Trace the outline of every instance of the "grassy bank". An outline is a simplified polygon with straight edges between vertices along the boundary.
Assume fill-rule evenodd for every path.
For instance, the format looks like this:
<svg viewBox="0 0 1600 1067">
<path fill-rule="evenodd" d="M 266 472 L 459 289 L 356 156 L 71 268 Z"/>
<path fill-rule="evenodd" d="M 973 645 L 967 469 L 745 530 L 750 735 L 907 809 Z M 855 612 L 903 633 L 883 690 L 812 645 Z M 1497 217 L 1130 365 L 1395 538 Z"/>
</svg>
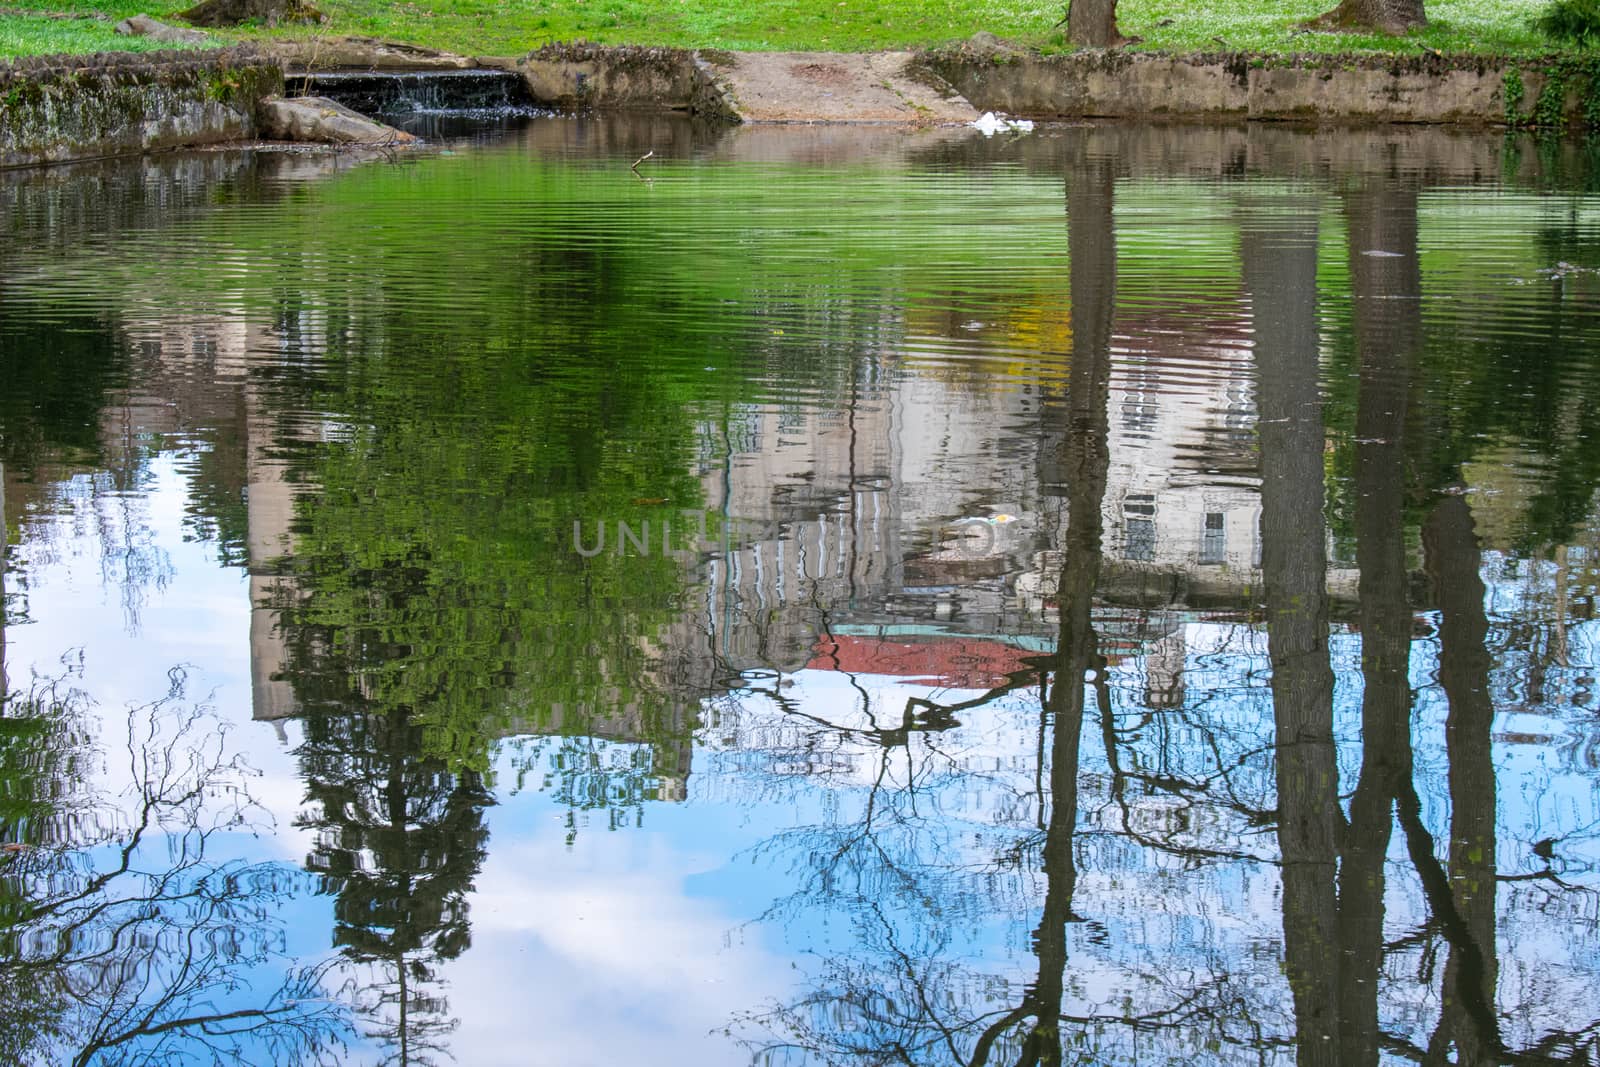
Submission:
<svg viewBox="0 0 1600 1067">
<path fill-rule="evenodd" d="M 1059 26 L 1064 0 L 429 0 L 420 3 L 385 0 L 318 0 L 329 21 L 322 26 L 244 29 L 224 41 L 268 37 L 361 34 L 478 55 L 516 55 L 548 42 L 582 38 L 601 43 L 763 50 L 864 50 L 924 46 L 964 39 L 980 29 L 1047 50 L 1065 47 Z M 1175 51 L 1360 52 L 1417 52 L 1424 48 L 1447 52 L 1523 55 L 1547 52 L 1554 46 L 1531 23 L 1546 0 L 1430 0 L 1430 27 L 1407 38 L 1299 32 L 1299 24 L 1333 6 L 1333 0 L 1228 0 L 1204 4 L 1191 0 L 1124 0 L 1119 6 L 1122 29 L 1145 39 L 1138 48 Z M 163 0 L 0 0 L 0 55 L 141 48 L 141 41 L 113 35 L 114 21 L 141 11 L 163 18 L 187 5 Z"/>
<path fill-rule="evenodd" d="M 53 2 L 38 3 L 33 0 L 0 0 L 0 57 L 59 53 L 82 54 L 104 51 L 148 51 L 172 46 L 116 35 L 112 27 L 120 19 L 149 10 L 150 5 L 133 0 L 108 0 L 99 3 Z M 162 0 L 155 0 L 155 6 L 165 9 L 171 5 Z"/>
</svg>

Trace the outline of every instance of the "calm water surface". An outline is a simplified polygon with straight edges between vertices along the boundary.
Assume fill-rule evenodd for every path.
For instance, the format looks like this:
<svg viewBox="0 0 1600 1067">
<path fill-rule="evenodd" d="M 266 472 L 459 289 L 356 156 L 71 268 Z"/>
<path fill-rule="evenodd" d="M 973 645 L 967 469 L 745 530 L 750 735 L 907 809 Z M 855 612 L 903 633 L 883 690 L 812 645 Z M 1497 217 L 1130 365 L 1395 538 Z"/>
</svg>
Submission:
<svg viewBox="0 0 1600 1067">
<path fill-rule="evenodd" d="M 1580 151 L 1440 132 L 1066 127 L 988 141 L 969 131 L 734 130 L 545 119 L 500 139 L 390 162 L 225 152 L 0 176 L 0 445 L 5 523 L 0 798 L 0 1062 L 53 1064 L 1532 1064 L 1600 1062 L 1600 621 L 1600 171 Z"/>
</svg>

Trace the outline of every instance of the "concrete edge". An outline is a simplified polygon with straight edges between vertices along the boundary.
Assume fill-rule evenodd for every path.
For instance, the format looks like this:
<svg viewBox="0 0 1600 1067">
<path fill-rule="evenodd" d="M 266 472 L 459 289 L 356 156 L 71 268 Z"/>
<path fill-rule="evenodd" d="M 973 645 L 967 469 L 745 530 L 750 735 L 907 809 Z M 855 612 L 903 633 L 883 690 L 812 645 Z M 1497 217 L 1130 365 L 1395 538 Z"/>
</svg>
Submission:
<svg viewBox="0 0 1600 1067">
<path fill-rule="evenodd" d="M 0 61 L 0 167 L 26 166 L 252 139 L 257 134 L 261 99 L 281 92 L 285 65 L 308 69 L 455 70 L 486 67 L 518 73 L 535 101 L 551 108 L 687 113 L 722 122 L 741 122 L 738 103 L 721 73 L 735 57 L 719 51 L 570 44 L 549 45 L 520 57 L 479 59 L 365 39 L 344 39 L 336 49 L 321 41 L 308 59 L 304 42 L 286 47 L 31 57 Z M 1557 56 L 1522 59 L 1482 56 L 1271 56 L 1241 53 L 1179 55 L 1111 50 L 1044 56 L 995 43 L 916 52 L 913 64 L 958 92 L 977 109 L 1041 119 L 1096 118 L 1197 121 L 1310 121 L 1333 124 L 1417 123 L 1465 126 L 1581 125 L 1600 117 L 1600 77 Z"/>
<path fill-rule="evenodd" d="M 1561 57 L 1522 59 L 1482 56 L 1336 56 L 1314 55 L 1271 56 L 1248 53 L 1176 54 L 1091 51 L 1048 56 L 1006 48 L 977 49 L 964 46 L 921 51 L 918 61 L 954 86 L 977 108 L 1038 119 L 1147 118 L 1211 121 L 1313 121 L 1339 124 L 1418 123 L 1475 126 L 1525 125 L 1557 115 L 1574 126 L 1589 120 L 1586 98 L 1600 90 L 1586 78 L 1561 73 Z M 1552 91 L 1559 99 L 1542 100 Z"/>
<path fill-rule="evenodd" d="M 247 140 L 256 137 L 259 101 L 283 89 L 282 69 L 275 61 L 248 47 L 207 51 L 162 51 L 138 54 L 104 53 L 85 56 L 40 56 L 0 62 L 0 168 L 24 167 Z"/>
</svg>

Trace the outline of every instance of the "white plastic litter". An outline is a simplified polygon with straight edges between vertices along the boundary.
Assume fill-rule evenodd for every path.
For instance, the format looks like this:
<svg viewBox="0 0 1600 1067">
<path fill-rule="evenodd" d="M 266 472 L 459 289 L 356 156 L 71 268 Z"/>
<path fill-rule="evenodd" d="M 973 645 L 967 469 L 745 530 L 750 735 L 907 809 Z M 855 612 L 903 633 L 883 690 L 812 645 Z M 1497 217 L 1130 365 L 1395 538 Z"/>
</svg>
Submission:
<svg viewBox="0 0 1600 1067">
<path fill-rule="evenodd" d="M 985 112 L 978 120 L 968 123 L 969 126 L 978 130 L 986 136 L 991 136 L 1000 131 L 1031 132 L 1035 124 L 1030 120 L 1014 120 L 999 116 L 992 112 Z"/>
</svg>

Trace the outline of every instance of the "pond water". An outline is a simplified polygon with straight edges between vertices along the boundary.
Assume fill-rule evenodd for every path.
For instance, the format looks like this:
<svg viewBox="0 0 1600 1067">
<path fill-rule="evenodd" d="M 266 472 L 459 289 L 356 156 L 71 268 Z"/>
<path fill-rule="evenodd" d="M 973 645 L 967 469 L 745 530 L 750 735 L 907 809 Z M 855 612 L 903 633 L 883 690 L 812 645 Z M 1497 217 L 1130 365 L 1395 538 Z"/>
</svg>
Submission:
<svg viewBox="0 0 1600 1067">
<path fill-rule="evenodd" d="M 0 457 L 4 495 L 4 715 L 0 719 L 0 1056 L 5 1063 L 849 1064 L 1600 1063 L 1600 621 L 1600 167 L 1582 149 L 1440 131 L 1066 126 L 986 139 L 971 130 L 699 129 L 685 123 L 558 119 L 392 161 L 232 151 L 0 176 Z"/>
</svg>

